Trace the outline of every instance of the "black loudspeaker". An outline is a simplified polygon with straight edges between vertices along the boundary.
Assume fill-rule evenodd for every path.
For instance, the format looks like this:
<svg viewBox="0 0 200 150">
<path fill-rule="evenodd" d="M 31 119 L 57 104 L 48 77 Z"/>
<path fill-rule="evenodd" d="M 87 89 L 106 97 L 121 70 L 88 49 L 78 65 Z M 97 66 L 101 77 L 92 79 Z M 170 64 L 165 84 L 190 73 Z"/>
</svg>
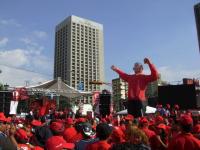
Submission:
<svg viewBox="0 0 200 150">
<path fill-rule="evenodd" d="M 200 3 L 196 4 L 194 7 L 194 11 L 196 23 L 197 34 L 198 38 L 199 48 L 199 53 L 200 51 Z"/>
<path fill-rule="evenodd" d="M 111 98 L 111 94 L 100 94 L 99 109 L 100 113 L 102 116 L 103 117 L 107 116 L 105 115 L 110 115 L 110 110 Z"/>
<path fill-rule="evenodd" d="M 10 102 L 12 99 L 12 92 L 6 91 L 0 91 L 0 112 L 4 112 L 5 115 L 8 116 L 10 111 Z"/>
<path fill-rule="evenodd" d="M 198 104 L 198 102 L 196 94 L 195 85 L 169 85 L 165 86 L 159 86 L 158 89 L 158 102 L 164 105 L 168 104 L 167 103 L 173 106 L 174 104 L 178 104 L 179 105 L 181 109 L 195 109 L 199 107 Z"/>
</svg>

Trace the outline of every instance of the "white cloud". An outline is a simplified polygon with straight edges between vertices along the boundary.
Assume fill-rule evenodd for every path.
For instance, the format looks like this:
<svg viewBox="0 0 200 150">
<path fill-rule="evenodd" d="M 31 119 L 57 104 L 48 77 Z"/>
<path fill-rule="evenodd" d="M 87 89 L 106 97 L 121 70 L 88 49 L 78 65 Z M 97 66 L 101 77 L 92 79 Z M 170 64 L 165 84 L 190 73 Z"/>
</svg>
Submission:
<svg viewBox="0 0 200 150">
<path fill-rule="evenodd" d="M 8 66 L 18 67 L 27 68 L 31 68 L 31 70 L 35 70 L 39 72 L 52 72 L 53 65 L 51 61 L 47 57 L 42 55 L 38 55 L 38 54 L 34 52 L 29 50 L 19 49 L 14 49 L 12 50 L 8 50 L 0 51 L 0 65 L 3 65 L 1 64 Z"/>
<path fill-rule="evenodd" d="M 8 26 L 9 25 L 17 27 L 21 27 L 22 25 L 17 22 L 16 20 L 12 19 L 0 19 L 0 25 L 3 26 Z"/>
<path fill-rule="evenodd" d="M 29 52 L 33 54 L 40 55 L 44 48 L 44 47 L 35 42 L 30 38 L 20 38 L 19 40 L 25 44 L 27 50 L 29 50 Z"/>
<path fill-rule="evenodd" d="M 46 81 L 50 79 L 50 77 L 40 74 L 32 72 L 19 69 L 6 66 L 2 65 L 0 65 L 0 70 L 1 68 L 2 72 L 0 75 L 1 79 L 1 83 L 6 84 L 6 83 L 12 87 L 17 86 L 25 86 L 25 81 L 28 81 L 31 85 Z"/>
<path fill-rule="evenodd" d="M 34 31 L 33 30 L 33 35 L 37 37 L 37 38 L 44 39 L 47 37 L 47 33 L 45 31 L 41 31 L 38 30 Z"/>
<path fill-rule="evenodd" d="M 7 39 L 9 38 L 4 37 L 2 38 L 0 38 L 0 47 L 2 47 L 6 46 L 9 40 Z"/>
<path fill-rule="evenodd" d="M 174 68 L 167 66 L 163 66 L 158 68 L 159 72 L 160 74 L 161 72 L 161 76 L 162 80 L 173 82 L 176 84 L 178 81 L 182 81 L 183 78 L 199 78 L 200 76 L 200 69 L 190 69 L 180 68 L 172 67 Z"/>
<path fill-rule="evenodd" d="M 14 49 L 12 50 L 0 51 L 0 64 L 3 64 L 12 66 L 19 67 L 29 63 L 28 52 L 22 49 Z"/>
</svg>

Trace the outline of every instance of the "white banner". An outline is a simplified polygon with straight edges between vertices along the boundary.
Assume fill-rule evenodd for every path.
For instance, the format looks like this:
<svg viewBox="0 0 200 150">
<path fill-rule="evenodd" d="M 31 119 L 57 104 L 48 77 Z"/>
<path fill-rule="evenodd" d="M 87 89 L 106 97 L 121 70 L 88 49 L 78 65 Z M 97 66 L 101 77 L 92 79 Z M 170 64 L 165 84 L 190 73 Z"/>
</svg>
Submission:
<svg viewBox="0 0 200 150">
<path fill-rule="evenodd" d="M 17 114 L 17 111 L 18 101 L 11 101 L 10 104 L 10 110 L 9 114 Z"/>
</svg>

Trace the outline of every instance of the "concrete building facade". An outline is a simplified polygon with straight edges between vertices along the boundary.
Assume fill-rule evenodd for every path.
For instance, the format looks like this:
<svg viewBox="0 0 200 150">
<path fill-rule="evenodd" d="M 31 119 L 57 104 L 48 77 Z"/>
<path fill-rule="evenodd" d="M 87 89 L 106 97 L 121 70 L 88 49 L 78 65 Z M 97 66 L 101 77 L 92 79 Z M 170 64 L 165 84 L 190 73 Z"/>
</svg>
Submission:
<svg viewBox="0 0 200 150">
<path fill-rule="evenodd" d="M 102 90 L 100 85 L 92 85 L 88 83 L 91 81 L 104 81 L 104 50 L 103 25 L 90 20 L 71 15 L 56 26 L 55 40 L 54 71 L 54 78 L 61 77 L 64 82 L 78 90 L 91 91 L 97 91 Z"/>
<path fill-rule="evenodd" d="M 125 109 L 124 104 L 125 101 L 127 100 L 128 86 L 127 82 L 126 82 L 120 78 L 115 78 L 117 79 L 113 79 L 112 82 L 112 99 L 114 107 L 116 111 L 124 110 Z"/>
</svg>

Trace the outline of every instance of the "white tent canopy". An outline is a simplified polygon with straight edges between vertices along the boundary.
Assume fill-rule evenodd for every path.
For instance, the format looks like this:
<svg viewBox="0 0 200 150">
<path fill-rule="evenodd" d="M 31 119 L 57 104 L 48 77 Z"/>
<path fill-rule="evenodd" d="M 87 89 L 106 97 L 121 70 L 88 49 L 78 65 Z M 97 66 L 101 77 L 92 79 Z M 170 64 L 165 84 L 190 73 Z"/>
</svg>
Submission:
<svg viewBox="0 0 200 150">
<path fill-rule="evenodd" d="M 156 112 L 156 108 L 148 106 L 146 106 L 146 113 L 145 111 L 146 114 L 155 113 Z M 123 110 L 119 112 L 115 113 L 118 115 L 124 115 L 128 114 L 127 109 Z"/>
<path fill-rule="evenodd" d="M 77 90 L 72 87 L 71 87 L 63 82 L 59 76 L 57 79 L 51 80 L 38 85 L 26 87 L 27 90 L 30 91 L 50 93 L 55 93 L 55 94 L 69 98 L 75 98 L 83 96 L 91 95 L 93 93 L 89 92 L 86 92 Z"/>
</svg>

